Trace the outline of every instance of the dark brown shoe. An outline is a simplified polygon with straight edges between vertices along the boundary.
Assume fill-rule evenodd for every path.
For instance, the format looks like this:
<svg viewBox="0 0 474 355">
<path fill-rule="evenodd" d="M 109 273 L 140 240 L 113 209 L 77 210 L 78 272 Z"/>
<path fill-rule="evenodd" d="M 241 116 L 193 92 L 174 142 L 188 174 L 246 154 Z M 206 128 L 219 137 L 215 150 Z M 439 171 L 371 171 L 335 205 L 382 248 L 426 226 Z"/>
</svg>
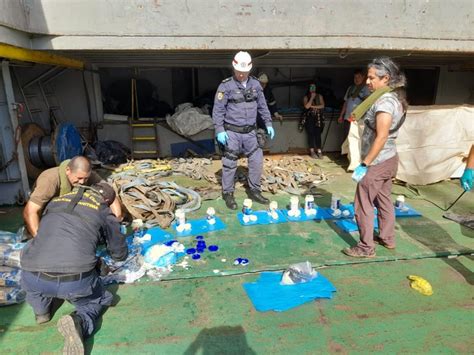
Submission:
<svg viewBox="0 0 474 355">
<path fill-rule="evenodd" d="M 35 319 L 37 324 L 41 324 L 49 322 L 51 319 L 51 314 L 49 313 L 45 313 L 47 314 L 39 315 L 35 314 Z"/>
<path fill-rule="evenodd" d="M 395 244 L 388 244 L 378 237 L 374 237 L 374 241 L 375 243 L 380 245 L 386 248 L 387 249 L 395 249 Z"/>
<path fill-rule="evenodd" d="M 376 256 L 375 251 L 369 252 L 367 252 L 360 248 L 356 246 L 357 247 L 347 248 L 342 250 L 343 253 L 349 256 L 359 258 L 372 258 Z"/>
</svg>

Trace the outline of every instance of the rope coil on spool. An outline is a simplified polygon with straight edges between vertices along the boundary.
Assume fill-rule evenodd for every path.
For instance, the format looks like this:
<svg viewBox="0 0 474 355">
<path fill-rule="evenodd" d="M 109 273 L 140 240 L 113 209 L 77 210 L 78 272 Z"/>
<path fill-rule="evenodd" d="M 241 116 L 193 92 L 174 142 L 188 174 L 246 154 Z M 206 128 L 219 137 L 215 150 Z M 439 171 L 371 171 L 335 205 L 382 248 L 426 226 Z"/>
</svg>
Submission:
<svg viewBox="0 0 474 355">
<path fill-rule="evenodd" d="M 46 135 L 43 129 L 38 125 L 34 123 L 30 123 L 23 126 L 21 138 L 23 147 L 25 154 L 25 162 L 29 179 L 36 179 L 43 169 L 59 165 L 64 160 L 82 154 L 82 147 L 80 135 L 74 125 L 67 123 L 60 124 L 56 127 L 51 135 Z"/>
</svg>

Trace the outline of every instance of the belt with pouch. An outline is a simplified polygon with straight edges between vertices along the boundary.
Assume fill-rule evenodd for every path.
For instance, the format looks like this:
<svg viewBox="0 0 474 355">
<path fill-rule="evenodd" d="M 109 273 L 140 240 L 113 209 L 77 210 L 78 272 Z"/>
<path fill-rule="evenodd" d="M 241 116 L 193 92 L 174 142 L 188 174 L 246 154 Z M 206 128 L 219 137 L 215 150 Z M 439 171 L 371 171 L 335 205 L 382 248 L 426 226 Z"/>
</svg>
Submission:
<svg viewBox="0 0 474 355">
<path fill-rule="evenodd" d="M 256 125 L 253 125 L 239 126 L 227 123 L 224 123 L 224 127 L 226 131 L 227 130 L 238 133 L 249 133 L 253 131 L 257 128 Z"/>
</svg>

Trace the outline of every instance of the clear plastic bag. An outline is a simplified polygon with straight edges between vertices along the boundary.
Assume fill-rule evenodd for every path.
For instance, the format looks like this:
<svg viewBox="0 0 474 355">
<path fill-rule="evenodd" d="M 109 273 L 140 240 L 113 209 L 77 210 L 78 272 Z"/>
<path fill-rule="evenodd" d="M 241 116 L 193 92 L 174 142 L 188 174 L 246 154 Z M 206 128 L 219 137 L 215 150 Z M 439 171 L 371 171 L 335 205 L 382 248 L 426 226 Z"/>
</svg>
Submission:
<svg viewBox="0 0 474 355">
<path fill-rule="evenodd" d="M 19 229 L 16 233 L 0 230 L 0 243 L 18 243 L 22 241 L 24 233 L 25 227 L 23 226 L 19 228 Z"/>
<path fill-rule="evenodd" d="M 25 300 L 26 294 L 26 292 L 22 290 L 18 287 L 0 287 L 0 306 L 4 306 L 14 304 L 21 303 Z"/>
<path fill-rule="evenodd" d="M 18 287 L 20 286 L 21 274 L 21 270 L 17 268 L 6 267 L 4 266 L 0 266 L 0 287 Z"/>
<path fill-rule="evenodd" d="M 0 244 L 0 266 L 20 267 L 20 262 L 21 250 L 27 243 L 13 243 L 15 244 L 8 243 L 5 244 Z"/>
<path fill-rule="evenodd" d="M 290 265 L 286 271 L 284 271 L 281 282 L 281 285 L 291 285 L 300 283 L 304 283 L 312 280 L 317 277 L 318 273 L 313 268 L 310 262 L 308 261 Z"/>
</svg>

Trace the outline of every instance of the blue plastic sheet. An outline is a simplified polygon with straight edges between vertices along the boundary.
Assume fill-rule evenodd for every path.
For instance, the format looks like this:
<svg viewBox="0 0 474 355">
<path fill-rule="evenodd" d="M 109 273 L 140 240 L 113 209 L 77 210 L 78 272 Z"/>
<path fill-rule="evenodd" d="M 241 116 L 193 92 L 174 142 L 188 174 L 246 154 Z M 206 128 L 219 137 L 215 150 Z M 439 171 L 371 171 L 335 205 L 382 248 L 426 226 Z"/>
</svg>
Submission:
<svg viewBox="0 0 474 355">
<path fill-rule="evenodd" d="M 418 217 L 422 216 L 422 214 L 414 209 L 410 206 L 406 204 L 405 203 L 405 208 L 407 208 L 403 210 L 398 208 L 395 208 L 395 214 L 397 218 L 408 217 Z"/>
<path fill-rule="evenodd" d="M 152 266 L 164 268 L 170 265 L 176 264 L 179 260 L 185 256 L 187 254 L 184 252 L 175 252 L 170 249 L 170 251 L 157 259 L 154 258 L 151 253 L 153 249 L 149 248 L 144 254 L 145 262 L 154 265 Z"/>
<path fill-rule="evenodd" d="M 69 123 L 61 123 L 56 130 L 55 143 L 56 157 L 59 163 L 60 162 L 78 155 L 82 155 L 82 147 L 80 134 L 74 125 Z"/>
<path fill-rule="evenodd" d="M 349 233 L 358 231 L 358 226 L 354 218 L 350 219 L 341 219 L 335 222 L 338 227 L 345 232 Z M 406 210 L 402 210 L 395 207 L 395 214 L 396 218 L 415 217 L 423 216 L 419 212 L 409 206 L 405 204 Z M 377 214 L 377 209 L 375 209 L 374 229 L 378 230 L 378 220 L 376 216 Z"/>
<path fill-rule="evenodd" d="M 286 217 L 281 210 L 276 210 L 276 214 L 277 213 L 279 218 L 277 219 L 273 219 L 267 210 L 260 210 L 258 211 L 253 211 L 253 213 L 252 214 L 257 216 L 257 220 L 255 221 L 250 221 L 246 224 L 243 219 L 244 214 L 241 212 L 237 213 L 237 219 L 239 220 L 240 224 L 244 226 L 257 225 L 262 225 L 282 223 L 288 222 Z"/>
<path fill-rule="evenodd" d="M 334 211 L 330 208 L 322 208 L 320 209 L 324 210 L 325 217 L 322 219 L 330 220 L 339 219 L 343 219 L 345 218 L 350 219 L 354 217 L 354 208 L 353 204 L 347 204 L 345 205 L 341 205 L 340 207 L 341 215 L 336 217 L 333 214 Z M 348 212 L 348 216 L 346 212 L 346 216 L 343 215 L 344 211 L 349 211 Z"/>
<path fill-rule="evenodd" d="M 226 226 L 220 218 L 216 217 L 215 218 L 216 223 L 212 225 L 208 223 L 207 219 L 188 220 L 187 223 L 191 223 L 191 229 L 180 232 L 176 231 L 176 223 L 173 223 L 172 226 L 176 237 L 183 237 L 202 234 L 206 233 L 211 232 L 222 230 L 226 228 Z"/>
<path fill-rule="evenodd" d="M 154 245 L 159 244 L 160 244 L 173 240 L 173 236 L 168 232 L 165 231 L 158 227 L 153 227 L 144 232 L 145 237 L 148 233 L 149 234 L 151 238 L 147 241 L 143 241 L 143 242 L 139 244 L 142 246 L 142 255 L 144 255 L 148 248 L 149 248 Z M 129 238 L 133 241 L 133 235 Z"/>
<path fill-rule="evenodd" d="M 317 277 L 309 282 L 292 285 L 280 285 L 282 273 L 276 272 L 263 272 L 260 277 L 256 282 L 243 284 L 245 291 L 252 302 L 256 310 L 262 312 L 273 310 L 273 311 L 282 312 L 319 298 L 332 298 L 333 294 L 336 290 L 332 283 L 319 273 Z"/>
<path fill-rule="evenodd" d="M 335 222 L 336 226 L 337 226 L 342 230 L 347 233 L 357 232 L 358 230 L 358 226 L 355 220 L 356 219 L 342 219 Z M 378 231 L 378 221 L 376 217 L 374 220 L 374 229 Z"/>
</svg>

